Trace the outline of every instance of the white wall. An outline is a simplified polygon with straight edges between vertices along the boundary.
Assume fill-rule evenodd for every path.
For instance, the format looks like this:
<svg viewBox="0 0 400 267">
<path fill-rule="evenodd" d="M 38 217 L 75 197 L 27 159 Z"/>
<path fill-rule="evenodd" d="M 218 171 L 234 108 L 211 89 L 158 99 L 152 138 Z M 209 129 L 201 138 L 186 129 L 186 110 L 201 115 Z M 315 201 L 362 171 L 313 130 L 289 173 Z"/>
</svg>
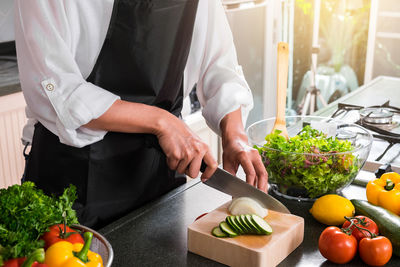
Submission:
<svg viewBox="0 0 400 267">
<path fill-rule="evenodd" d="M 14 40 L 14 25 L 13 21 L 14 11 L 13 13 L 14 0 L 0 0 L 0 42 L 4 42 Z"/>
</svg>

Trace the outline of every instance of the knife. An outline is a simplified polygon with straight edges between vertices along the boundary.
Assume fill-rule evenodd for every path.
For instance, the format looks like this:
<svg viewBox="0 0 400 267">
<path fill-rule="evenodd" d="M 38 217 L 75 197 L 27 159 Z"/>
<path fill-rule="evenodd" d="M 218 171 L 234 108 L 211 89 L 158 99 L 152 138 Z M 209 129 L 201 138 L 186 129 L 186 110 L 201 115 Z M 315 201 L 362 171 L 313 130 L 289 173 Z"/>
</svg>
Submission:
<svg viewBox="0 0 400 267">
<path fill-rule="evenodd" d="M 217 169 L 211 177 L 203 183 L 222 192 L 230 195 L 235 198 L 238 197 L 249 197 L 257 201 L 266 208 L 272 210 L 279 212 L 284 213 L 290 214 L 290 212 L 280 201 L 258 189 L 255 187 L 248 184 L 239 178 L 218 167 Z M 203 160 L 200 171 L 204 172 L 207 166 Z"/>
</svg>

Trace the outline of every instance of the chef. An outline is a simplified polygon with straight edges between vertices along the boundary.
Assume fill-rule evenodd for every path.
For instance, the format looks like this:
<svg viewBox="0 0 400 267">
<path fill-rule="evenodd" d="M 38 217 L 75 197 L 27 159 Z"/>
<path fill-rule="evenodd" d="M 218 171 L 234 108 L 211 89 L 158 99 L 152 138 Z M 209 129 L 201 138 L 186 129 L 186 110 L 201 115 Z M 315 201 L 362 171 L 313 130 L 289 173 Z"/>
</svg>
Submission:
<svg viewBox="0 0 400 267">
<path fill-rule="evenodd" d="M 248 141 L 243 128 L 244 120 L 252 106 L 251 92 L 238 65 L 231 33 L 220 0 L 40 0 L 34 1 L 16 0 L 16 41 L 21 83 L 27 106 L 26 112 L 29 120 L 23 131 L 23 141 L 32 145 L 24 176 L 47 193 L 59 194 L 70 184 L 77 185 L 78 197 L 76 205 L 81 223 L 97 228 L 158 197 L 183 183 L 185 174 L 191 177 L 198 176 L 202 159 L 208 166 L 201 179 L 208 179 L 218 166 L 208 146 L 180 120 L 183 99 L 195 84 L 203 115 L 211 128 L 222 137 L 223 153 L 223 168 L 234 174 L 240 164 L 245 171 L 247 182 L 265 191 L 267 186 L 267 173 L 256 150 L 248 146 Z"/>
</svg>

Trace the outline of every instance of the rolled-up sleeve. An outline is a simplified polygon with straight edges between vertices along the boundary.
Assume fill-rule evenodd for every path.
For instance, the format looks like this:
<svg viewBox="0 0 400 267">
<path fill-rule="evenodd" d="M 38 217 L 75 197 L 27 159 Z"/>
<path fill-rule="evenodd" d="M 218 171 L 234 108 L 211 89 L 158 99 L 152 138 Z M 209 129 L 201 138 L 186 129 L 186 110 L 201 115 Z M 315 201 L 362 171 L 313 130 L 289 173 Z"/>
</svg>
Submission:
<svg viewBox="0 0 400 267">
<path fill-rule="evenodd" d="M 76 43 L 75 39 L 78 35 L 72 33 L 65 10 L 64 1 L 40 0 L 36 1 L 16 0 L 15 23 L 16 41 L 21 84 L 28 107 L 29 115 L 40 122 L 47 128 L 59 137 L 61 142 L 72 146 L 81 147 L 102 139 L 106 132 L 86 129 L 83 125 L 102 115 L 119 97 L 106 90 L 86 81 L 76 61 Z"/>
<path fill-rule="evenodd" d="M 197 86 L 197 92 L 199 100 L 203 107 L 202 112 L 210 128 L 218 134 L 220 134 L 220 123 L 224 116 L 233 111 L 241 107 L 242 115 L 244 125 L 249 112 L 253 106 L 253 100 L 251 91 L 244 77 L 241 66 L 237 63 L 237 57 L 232 35 L 221 1 L 209 0 L 200 0 L 199 7 L 204 9 L 202 14 L 197 14 L 193 38 L 187 71 L 188 76 L 187 83 L 195 82 L 193 76 L 198 75 Z"/>
</svg>

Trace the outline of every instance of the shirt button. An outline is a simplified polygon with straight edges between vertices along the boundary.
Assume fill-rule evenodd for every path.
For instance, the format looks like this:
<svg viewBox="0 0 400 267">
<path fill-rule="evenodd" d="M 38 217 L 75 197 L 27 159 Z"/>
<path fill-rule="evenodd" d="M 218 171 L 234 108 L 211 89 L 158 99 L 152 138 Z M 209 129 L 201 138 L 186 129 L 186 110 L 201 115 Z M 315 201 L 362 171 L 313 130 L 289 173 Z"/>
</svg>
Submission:
<svg viewBox="0 0 400 267">
<path fill-rule="evenodd" d="M 49 91 L 53 91 L 54 89 L 54 85 L 50 83 L 46 85 L 46 89 Z"/>
</svg>

